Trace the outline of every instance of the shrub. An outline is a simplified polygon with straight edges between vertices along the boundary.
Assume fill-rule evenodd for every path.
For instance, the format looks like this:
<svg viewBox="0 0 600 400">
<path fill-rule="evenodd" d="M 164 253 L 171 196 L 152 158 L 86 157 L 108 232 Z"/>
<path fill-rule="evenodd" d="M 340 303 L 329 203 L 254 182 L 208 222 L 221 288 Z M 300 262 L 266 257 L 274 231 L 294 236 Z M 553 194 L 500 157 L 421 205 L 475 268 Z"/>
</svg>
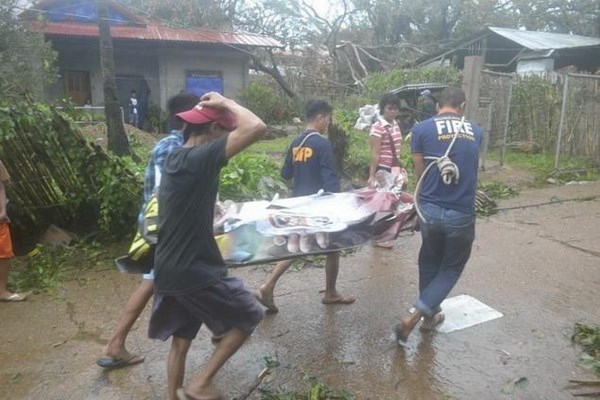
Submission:
<svg viewBox="0 0 600 400">
<path fill-rule="evenodd" d="M 219 196 L 221 200 L 225 200 L 244 201 L 258 199 L 270 199 L 275 193 L 286 194 L 287 188 L 281 179 L 278 165 L 264 154 L 259 154 L 244 152 L 230 159 L 228 165 L 221 171 L 220 181 Z"/>
<path fill-rule="evenodd" d="M 145 124 L 145 130 L 149 131 L 153 133 L 160 133 L 168 131 L 168 114 L 164 111 L 158 106 L 154 105 L 150 105 L 146 114 L 145 119 L 144 126 Z"/>
<path fill-rule="evenodd" d="M 294 115 L 294 107 L 291 101 L 281 98 L 271 87 L 264 83 L 258 82 L 252 82 L 241 92 L 240 100 L 242 104 L 252 111 L 264 121 L 270 124 L 290 121 Z"/>
<path fill-rule="evenodd" d="M 545 152 L 553 151 L 556 146 L 556 134 L 558 130 L 560 111 L 560 102 L 561 96 L 559 88 L 551 82 L 541 77 L 534 75 L 521 80 L 513 87 L 513 96 L 510 111 L 510 121 L 508 142 L 520 143 L 522 148 L 530 147 Z"/>
<path fill-rule="evenodd" d="M 439 67 L 425 67 L 409 69 L 398 68 L 394 69 L 387 73 L 378 73 L 369 75 L 366 80 L 364 92 L 366 97 L 369 101 L 374 103 L 378 101 L 381 95 L 392 89 L 408 84 L 425 83 L 443 83 L 453 85 L 459 84 L 461 80 L 460 72 L 456 69 L 452 67 L 441 66 Z"/>
</svg>

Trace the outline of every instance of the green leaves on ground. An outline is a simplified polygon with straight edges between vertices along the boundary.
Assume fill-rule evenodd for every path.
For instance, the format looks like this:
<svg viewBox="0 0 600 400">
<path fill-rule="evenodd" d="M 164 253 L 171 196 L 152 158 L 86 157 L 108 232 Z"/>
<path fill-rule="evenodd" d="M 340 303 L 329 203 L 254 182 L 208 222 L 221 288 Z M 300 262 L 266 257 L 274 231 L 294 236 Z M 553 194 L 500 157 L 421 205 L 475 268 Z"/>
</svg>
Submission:
<svg viewBox="0 0 600 400">
<path fill-rule="evenodd" d="M 478 184 L 478 189 L 482 191 L 489 197 L 492 199 L 505 199 L 517 196 L 519 192 L 518 190 L 505 184 L 501 182 L 495 181 L 479 181 Z"/>
<path fill-rule="evenodd" d="M 282 388 L 272 389 L 259 389 L 262 395 L 261 400 L 335 400 L 350 400 L 351 398 L 349 394 L 343 390 L 333 389 L 316 378 L 312 376 L 305 376 L 305 380 L 309 383 L 309 387 L 300 391 L 292 390 L 287 390 Z"/>
<path fill-rule="evenodd" d="M 528 379 L 525 377 L 520 377 L 520 378 L 512 380 L 506 383 L 502 388 L 502 392 L 506 394 L 510 394 L 514 392 L 516 388 L 522 389 L 528 386 Z"/>
<path fill-rule="evenodd" d="M 24 257 L 20 257 L 14 261 L 14 268 L 9 276 L 11 289 L 19 292 L 34 290 L 46 292 L 57 288 L 63 279 L 67 277 L 70 273 L 99 265 L 110 265 L 116 252 L 97 242 L 80 242 L 67 246 L 38 245 Z"/>
<path fill-rule="evenodd" d="M 497 204 L 495 200 L 500 199 L 505 199 L 517 196 L 518 194 L 518 190 L 501 182 L 495 181 L 479 181 L 478 183 L 475 202 L 476 202 L 476 210 L 478 215 L 483 216 L 487 216 L 495 214 L 497 212 L 498 208 Z"/>
<path fill-rule="evenodd" d="M 583 352 L 580 358 L 578 365 L 583 368 L 593 371 L 596 375 L 600 376 L 600 325 L 592 326 L 576 323 L 574 328 L 574 332 L 571 338 L 571 342 L 578 344 L 582 347 Z"/>
</svg>

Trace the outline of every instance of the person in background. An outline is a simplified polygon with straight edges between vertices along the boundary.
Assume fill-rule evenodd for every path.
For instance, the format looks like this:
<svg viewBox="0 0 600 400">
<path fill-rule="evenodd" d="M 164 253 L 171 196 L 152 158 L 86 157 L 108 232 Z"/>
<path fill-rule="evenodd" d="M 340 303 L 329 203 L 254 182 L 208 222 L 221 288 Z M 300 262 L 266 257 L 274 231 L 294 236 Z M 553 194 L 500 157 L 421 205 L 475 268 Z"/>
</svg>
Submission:
<svg viewBox="0 0 600 400">
<path fill-rule="evenodd" d="M 135 127 L 139 127 L 139 101 L 137 97 L 137 94 L 135 90 L 132 90 L 130 95 L 129 104 L 128 102 L 129 110 L 129 123 Z"/>
<path fill-rule="evenodd" d="M 324 100 L 309 100 L 305 106 L 306 130 L 295 138 L 288 150 L 281 172 L 282 177 L 294 180 L 293 197 L 304 196 L 315 194 L 322 189 L 327 192 L 339 192 L 340 187 L 333 163 L 333 154 L 331 142 L 324 136 L 327 132 L 331 121 L 333 108 Z M 325 270 L 326 270 L 326 288 L 322 304 L 351 304 L 356 300 L 349 296 L 344 296 L 337 291 L 336 285 L 339 268 L 339 252 L 327 254 Z M 257 300 L 267 308 L 267 313 L 273 314 L 279 312 L 273 300 L 275 284 L 292 263 L 292 259 L 278 262 L 266 281 L 256 294 Z M 290 240 L 294 240 L 290 234 Z"/>
<path fill-rule="evenodd" d="M 432 117 L 436 114 L 436 102 L 430 90 L 426 89 L 421 92 L 417 101 L 420 121 L 423 121 Z"/>
<path fill-rule="evenodd" d="M 10 261 L 14 256 L 9 226 L 10 221 L 7 214 L 7 204 L 8 202 L 6 194 L 5 182 L 9 180 L 10 176 L 1 160 L 0 162 L 0 301 L 14 302 L 18 302 L 26 300 L 27 294 L 12 293 L 8 288 L 8 276 L 11 265 Z"/>
<path fill-rule="evenodd" d="M 152 271 L 148 274 L 144 274 L 141 284 L 130 296 L 122 312 L 114 334 L 104 348 L 102 357 L 96 361 L 101 368 L 116 368 L 136 364 L 143 361 L 144 357 L 132 354 L 127 351 L 125 344 L 128 335 L 133 325 L 154 293 L 154 276 Z M 144 182 L 144 188 L 142 206 L 137 223 L 143 223 L 143 213 L 150 198 L 158 189 L 165 159 L 173 151 L 183 146 L 183 135 L 181 131 L 183 124 L 180 120 L 171 120 L 171 126 L 172 130 L 169 135 L 159 141 L 151 152 L 149 161 L 145 171 Z M 200 100 L 198 96 L 186 92 L 182 92 L 171 98 L 168 102 L 168 109 L 171 116 L 193 108 Z"/>
</svg>

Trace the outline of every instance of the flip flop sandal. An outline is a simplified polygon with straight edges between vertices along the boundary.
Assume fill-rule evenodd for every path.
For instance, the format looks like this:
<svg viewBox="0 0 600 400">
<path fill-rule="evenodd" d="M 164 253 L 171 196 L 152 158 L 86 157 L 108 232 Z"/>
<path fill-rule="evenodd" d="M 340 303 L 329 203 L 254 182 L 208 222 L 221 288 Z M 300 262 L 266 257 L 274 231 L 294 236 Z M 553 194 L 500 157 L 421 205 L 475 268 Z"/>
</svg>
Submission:
<svg viewBox="0 0 600 400">
<path fill-rule="evenodd" d="M 144 357 L 142 356 L 135 355 L 128 358 L 124 358 L 104 357 L 101 358 L 96 361 L 97 365 L 103 368 L 108 369 L 113 369 L 120 368 L 133 365 L 140 363 L 144 361 Z"/>
<path fill-rule="evenodd" d="M 9 296 L 9 297 L 1 299 L 0 300 L 0 301 L 7 302 L 18 302 L 25 301 L 30 293 L 18 294 L 20 293 L 14 293 Z"/>
</svg>

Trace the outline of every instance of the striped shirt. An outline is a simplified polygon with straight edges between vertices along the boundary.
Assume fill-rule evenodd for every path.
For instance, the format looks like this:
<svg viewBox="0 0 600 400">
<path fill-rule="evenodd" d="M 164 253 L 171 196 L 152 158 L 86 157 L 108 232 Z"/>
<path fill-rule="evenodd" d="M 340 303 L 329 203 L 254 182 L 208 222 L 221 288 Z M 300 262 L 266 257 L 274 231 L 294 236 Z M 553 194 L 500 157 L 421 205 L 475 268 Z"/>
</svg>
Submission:
<svg viewBox="0 0 600 400">
<path fill-rule="evenodd" d="M 394 120 L 392 124 L 380 116 L 376 122 L 371 126 L 370 135 L 377 137 L 381 139 L 381 145 L 378 166 L 391 171 L 391 167 L 399 166 L 398 158 L 400 157 L 402 141 L 402 135 L 398 123 Z M 394 157 L 393 147 L 395 149 L 396 159 Z"/>
</svg>

